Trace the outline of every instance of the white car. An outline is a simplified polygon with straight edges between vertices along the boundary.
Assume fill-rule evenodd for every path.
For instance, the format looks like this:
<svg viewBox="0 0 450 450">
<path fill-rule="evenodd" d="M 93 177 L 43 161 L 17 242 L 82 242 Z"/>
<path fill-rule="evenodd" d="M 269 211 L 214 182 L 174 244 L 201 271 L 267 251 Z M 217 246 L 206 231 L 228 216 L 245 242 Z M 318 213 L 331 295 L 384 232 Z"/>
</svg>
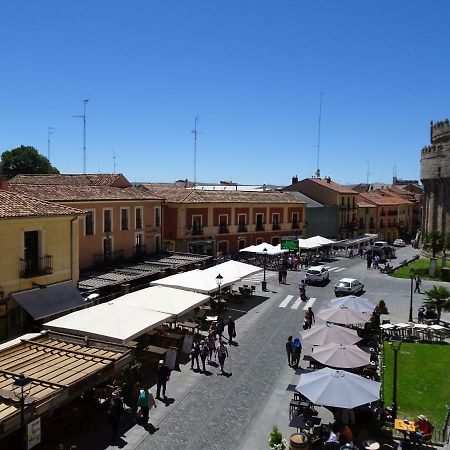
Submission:
<svg viewBox="0 0 450 450">
<path fill-rule="evenodd" d="M 337 297 L 343 295 L 355 295 L 360 293 L 364 290 L 364 285 L 356 279 L 348 278 L 343 278 L 337 282 L 334 288 L 335 294 Z"/>
<path fill-rule="evenodd" d="M 402 239 L 395 239 L 393 243 L 393 246 L 400 247 L 405 247 L 406 245 L 405 241 Z"/>
<path fill-rule="evenodd" d="M 379 248 L 383 248 L 389 246 L 389 245 L 387 241 L 378 241 L 374 242 L 373 246 Z"/>
<path fill-rule="evenodd" d="M 329 274 L 328 270 L 324 267 L 320 266 L 311 266 L 307 271 L 305 275 L 305 282 L 309 284 L 316 283 L 326 283 L 329 279 Z"/>
</svg>

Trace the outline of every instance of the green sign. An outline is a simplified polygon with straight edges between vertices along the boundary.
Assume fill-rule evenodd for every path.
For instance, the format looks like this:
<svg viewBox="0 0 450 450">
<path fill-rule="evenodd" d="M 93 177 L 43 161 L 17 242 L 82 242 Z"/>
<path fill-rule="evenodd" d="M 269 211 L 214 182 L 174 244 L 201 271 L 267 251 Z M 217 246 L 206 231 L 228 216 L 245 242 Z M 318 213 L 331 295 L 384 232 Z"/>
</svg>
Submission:
<svg viewBox="0 0 450 450">
<path fill-rule="evenodd" d="M 299 245 L 298 240 L 282 240 L 281 243 L 281 248 L 282 250 L 297 251 L 299 250 Z"/>
</svg>

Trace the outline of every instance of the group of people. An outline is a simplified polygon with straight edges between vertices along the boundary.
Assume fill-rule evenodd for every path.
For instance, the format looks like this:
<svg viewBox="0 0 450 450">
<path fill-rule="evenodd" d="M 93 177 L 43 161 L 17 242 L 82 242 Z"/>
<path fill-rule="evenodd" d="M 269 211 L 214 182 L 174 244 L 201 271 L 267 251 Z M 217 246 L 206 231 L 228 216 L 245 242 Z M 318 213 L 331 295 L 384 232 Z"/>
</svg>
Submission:
<svg viewBox="0 0 450 450">
<path fill-rule="evenodd" d="M 286 343 L 286 350 L 288 362 L 289 367 L 298 368 L 300 361 L 301 354 L 302 350 L 302 346 L 301 342 L 300 337 L 293 338 L 293 336 L 288 336 Z"/>
</svg>

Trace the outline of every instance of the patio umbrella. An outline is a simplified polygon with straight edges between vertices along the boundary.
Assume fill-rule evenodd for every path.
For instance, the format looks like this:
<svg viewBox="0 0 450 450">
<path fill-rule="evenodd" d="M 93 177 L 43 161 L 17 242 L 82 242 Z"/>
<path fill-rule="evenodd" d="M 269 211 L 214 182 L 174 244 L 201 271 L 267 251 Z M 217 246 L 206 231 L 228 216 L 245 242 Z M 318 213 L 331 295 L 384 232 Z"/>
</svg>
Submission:
<svg viewBox="0 0 450 450">
<path fill-rule="evenodd" d="M 342 324 L 358 324 L 367 322 L 370 318 L 369 314 L 360 312 L 355 310 L 344 307 L 339 307 L 337 308 L 330 308 L 321 310 L 318 314 L 318 317 L 326 321 L 331 322 Z"/>
<path fill-rule="evenodd" d="M 352 295 L 342 297 L 333 299 L 328 303 L 330 303 L 330 307 L 334 308 L 343 306 L 351 309 L 366 313 L 372 313 L 376 307 L 370 301 L 364 298 L 359 297 Z"/>
<path fill-rule="evenodd" d="M 301 333 L 302 338 L 314 345 L 322 345 L 330 343 L 354 344 L 362 339 L 358 335 L 356 330 L 354 330 L 337 325 L 329 324 L 314 325 L 311 329 Z"/>
<path fill-rule="evenodd" d="M 354 374 L 349 372 L 329 368 L 325 368 L 309 373 L 305 373 L 301 375 L 299 384 L 295 388 L 298 392 L 305 396 L 312 402 L 317 405 L 351 409 L 352 408 L 379 400 L 380 382 L 376 382 Z"/>
<path fill-rule="evenodd" d="M 313 352 L 311 356 L 317 361 L 327 366 L 338 368 L 354 368 L 364 366 L 370 363 L 370 354 L 365 352 L 355 345 L 345 345 L 334 343 L 330 343 L 322 346 L 317 346 L 313 348 Z"/>
</svg>

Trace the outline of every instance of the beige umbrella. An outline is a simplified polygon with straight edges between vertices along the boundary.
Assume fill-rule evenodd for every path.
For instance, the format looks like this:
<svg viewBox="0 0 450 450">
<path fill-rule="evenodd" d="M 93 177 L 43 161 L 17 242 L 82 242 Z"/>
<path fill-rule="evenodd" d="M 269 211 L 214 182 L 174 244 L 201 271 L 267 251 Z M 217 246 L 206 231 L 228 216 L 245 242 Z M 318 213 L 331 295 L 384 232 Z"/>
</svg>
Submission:
<svg viewBox="0 0 450 450">
<path fill-rule="evenodd" d="M 301 333 L 302 338 L 314 345 L 322 345 L 330 343 L 354 344 L 362 339 L 358 335 L 356 330 L 351 329 L 337 325 L 329 324 L 322 324 L 320 325 L 315 325 L 310 329 Z"/>
<path fill-rule="evenodd" d="M 354 368 L 364 366 L 370 363 L 370 354 L 365 352 L 355 345 L 346 345 L 334 343 L 328 343 L 330 344 L 314 347 L 313 350 L 312 357 L 317 361 L 327 366 L 338 368 Z"/>
<path fill-rule="evenodd" d="M 323 309 L 318 313 L 318 317 L 328 322 L 343 324 L 361 324 L 366 322 L 370 320 L 370 315 L 356 310 L 350 309 L 346 307 L 340 306 L 342 307 Z"/>
</svg>

